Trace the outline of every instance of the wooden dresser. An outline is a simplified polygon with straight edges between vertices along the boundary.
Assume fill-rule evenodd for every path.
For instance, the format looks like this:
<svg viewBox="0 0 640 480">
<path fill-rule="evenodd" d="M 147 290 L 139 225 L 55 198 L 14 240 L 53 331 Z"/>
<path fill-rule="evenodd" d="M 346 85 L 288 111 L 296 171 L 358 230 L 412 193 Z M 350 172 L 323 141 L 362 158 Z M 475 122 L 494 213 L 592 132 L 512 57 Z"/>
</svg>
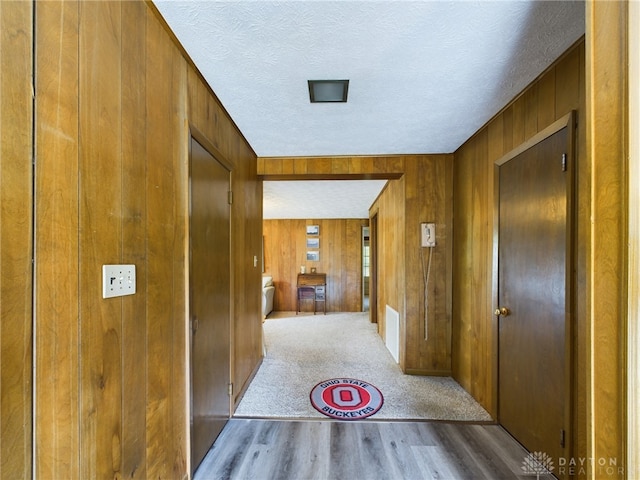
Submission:
<svg viewBox="0 0 640 480">
<path fill-rule="evenodd" d="M 309 299 L 313 304 L 313 308 L 314 316 L 318 308 L 318 304 L 321 304 L 323 313 L 326 314 L 326 274 L 322 273 L 311 273 L 307 274 L 298 274 L 297 281 L 297 309 L 296 314 L 301 311 L 301 303 Z"/>
</svg>

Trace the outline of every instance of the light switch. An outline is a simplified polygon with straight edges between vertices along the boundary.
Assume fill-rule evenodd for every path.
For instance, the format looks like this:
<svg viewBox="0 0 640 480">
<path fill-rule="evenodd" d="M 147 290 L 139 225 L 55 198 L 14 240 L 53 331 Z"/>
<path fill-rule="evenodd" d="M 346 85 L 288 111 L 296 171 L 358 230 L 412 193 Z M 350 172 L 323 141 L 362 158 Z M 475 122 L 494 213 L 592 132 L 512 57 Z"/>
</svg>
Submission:
<svg viewBox="0 0 640 480">
<path fill-rule="evenodd" d="M 135 265 L 103 265 L 102 271 L 103 283 L 103 298 L 108 298 L 136 294 L 136 280 Z"/>
</svg>

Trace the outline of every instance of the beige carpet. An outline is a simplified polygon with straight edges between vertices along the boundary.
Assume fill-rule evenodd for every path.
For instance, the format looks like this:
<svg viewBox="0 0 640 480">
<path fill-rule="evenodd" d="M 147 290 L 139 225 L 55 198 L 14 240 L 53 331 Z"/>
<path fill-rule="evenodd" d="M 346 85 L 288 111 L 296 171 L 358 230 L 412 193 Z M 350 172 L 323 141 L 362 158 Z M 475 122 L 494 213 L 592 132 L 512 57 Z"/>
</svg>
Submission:
<svg viewBox="0 0 640 480">
<path fill-rule="evenodd" d="M 297 315 L 289 313 L 276 313 L 264 322 L 266 354 L 263 363 L 236 410 L 235 417 L 276 418 L 327 418 L 314 409 L 309 399 L 310 390 L 320 382 L 328 379 L 344 377 L 358 379 L 375 385 L 384 395 L 384 405 L 371 419 L 392 419 L 476 421 L 491 421 L 491 416 L 458 384 L 450 377 L 424 377 L 403 374 L 376 331 L 377 326 L 369 322 L 368 313 L 332 313 L 325 315 Z"/>
</svg>

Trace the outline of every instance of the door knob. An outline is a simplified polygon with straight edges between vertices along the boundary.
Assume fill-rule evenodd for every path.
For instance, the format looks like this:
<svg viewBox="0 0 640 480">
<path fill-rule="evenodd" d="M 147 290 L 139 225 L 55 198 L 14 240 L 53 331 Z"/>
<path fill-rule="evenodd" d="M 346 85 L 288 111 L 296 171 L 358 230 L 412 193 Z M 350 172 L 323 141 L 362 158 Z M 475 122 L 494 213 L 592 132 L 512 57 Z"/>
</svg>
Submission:
<svg viewBox="0 0 640 480">
<path fill-rule="evenodd" d="M 494 312 L 495 315 L 498 316 L 507 316 L 510 314 L 510 310 L 509 309 L 505 307 L 500 307 L 502 308 L 496 308 Z"/>
</svg>

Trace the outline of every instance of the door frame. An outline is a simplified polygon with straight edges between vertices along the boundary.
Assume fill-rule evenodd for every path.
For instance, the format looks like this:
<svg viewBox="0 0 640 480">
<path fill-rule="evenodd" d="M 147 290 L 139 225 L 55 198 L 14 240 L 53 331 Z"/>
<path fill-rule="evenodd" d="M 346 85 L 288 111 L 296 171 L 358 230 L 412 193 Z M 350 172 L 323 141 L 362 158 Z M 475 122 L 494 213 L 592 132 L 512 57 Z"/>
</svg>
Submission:
<svg viewBox="0 0 640 480">
<path fill-rule="evenodd" d="M 369 268 L 370 272 L 369 289 L 369 315 L 371 323 L 378 323 L 378 313 L 377 309 L 378 299 L 378 218 L 378 211 L 370 215 L 369 224 L 370 251 Z"/>
<path fill-rule="evenodd" d="M 492 233 L 493 242 L 492 263 L 492 300 L 494 308 L 498 308 L 499 214 L 500 200 L 500 166 L 563 129 L 567 128 L 567 229 L 566 243 L 567 263 L 565 283 L 567 287 L 566 295 L 565 348 L 565 364 L 568 371 L 565 376 L 564 401 L 565 409 L 564 413 L 568 428 L 565 439 L 567 456 L 571 456 L 575 450 L 575 436 L 576 422 L 575 418 L 576 384 L 575 375 L 577 371 L 576 359 L 577 341 L 574 337 L 576 304 L 575 298 L 576 282 L 574 271 L 577 264 L 576 234 L 576 190 L 575 186 L 578 158 L 576 152 L 577 111 L 571 111 L 494 162 L 493 218 Z M 493 332 L 492 361 L 494 402 L 494 409 L 500 418 L 498 397 L 499 397 L 498 369 L 499 347 L 499 317 L 493 314 L 491 327 Z"/>
</svg>

